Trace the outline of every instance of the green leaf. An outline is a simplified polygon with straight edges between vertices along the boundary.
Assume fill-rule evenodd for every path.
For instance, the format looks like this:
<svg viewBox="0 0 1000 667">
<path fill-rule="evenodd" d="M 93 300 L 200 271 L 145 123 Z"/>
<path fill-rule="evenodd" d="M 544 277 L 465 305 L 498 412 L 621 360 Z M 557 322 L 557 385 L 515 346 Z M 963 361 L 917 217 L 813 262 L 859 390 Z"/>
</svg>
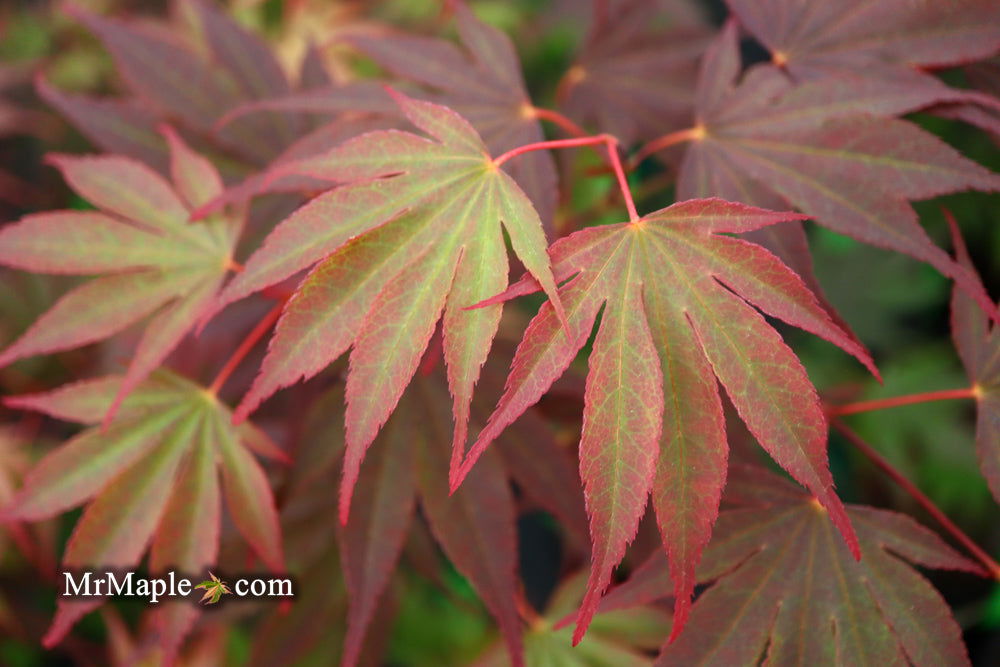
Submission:
<svg viewBox="0 0 1000 667">
<path fill-rule="evenodd" d="M 558 241 L 550 250 L 557 280 L 568 280 L 560 290 L 572 335 L 568 339 L 560 330 L 550 304 L 545 304 L 529 325 L 514 360 L 503 397 L 459 469 L 458 481 L 471 469 L 480 453 L 560 376 L 587 339 L 603 306 L 601 322 L 590 358 L 580 450 L 580 464 L 594 544 L 591 578 L 574 639 L 579 641 L 635 531 L 651 491 L 664 544 L 670 556 L 677 597 L 675 633 L 682 629 L 695 583 L 694 568 L 711 533 L 724 480 L 727 448 L 721 408 L 713 375 L 720 380 L 741 417 L 769 454 L 816 495 L 856 554 L 856 540 L 832 483 L 826 460 L 826 420 L 815 391 L 798 359 L 752 306 L 833 342 L 877 373 L 867 352 L 831 320 L 799 277 L 763 248 L 721 233 L 741 233 L 800 218 L 797 214 L 773 212 L 718 200 L 692 200 L 652 213 L 633 223 L 588 228 Z M 486 305 L 538 290 L 537 284 L 528 276 Z"/>
<path fill-rule="evenodd" d="M 149 315 L 153 316 L 139 343 L 115 401 L 110 405 L 104 422 L 109 423 L 122 399 L 155 369 L 179 343 L 210 304 L 231 262 L 231 254 L 241 222 L 219 216 L 198 224 L 189 224 L 191 209 L 169 183 L 146 166 L 127 158 L 114 156 L 76 157 L 62 155 L 50 158 L 74 190 L 100 209 L 101 213 L 62 211 L 31 215 L 0 230 L 0 264 L 33 271 L 77 275 L 108 274 L 81 285 L 63 296 L 0 356 L 0 367 L 27 356 L 69 349 L 107 338 Z M 190 150 L 172 131 L 165 130 L 170 137 L 175 184 L 185 197 L 208 196 L 218 189 L 218 176 L 213 167 Z M 199 195 L 194 194 L 195 182 L 206 191 Z"/>
<path fill-rule="evenodd" d="M 463 309 L 505 288 L 508 271 L 501 224 L 509 235 L 514 252 L 559 307 L 540 222 L 527 197 L 507 174 L 494 165 L 481 139 L 467 122 L 448 108 L 393 94 L 409 120 L 436 140 L 398 131 L 375 131 L 352 140 L 326 154 L 298 163 L 297 173 L 348 184 L 320 196 L 278 225 L 220 296 L 216 309 L 279 281 L 321 260 L 297 289 L 279 321 L 261 371 L 235 414 L 242 419 L 276 390 L 315 374 L 353 345 L 346 394 L 347 453 L 341 496 L 341 521 L 347 520 L 352 490 L 364 452 L 401 397 L 440 318 L 444 316 L 444 351 L 454 403 L 454 447 L 459 456 L 464 448 L 472 391 L 499 324 L 499 307 L 471 313 Z"/>
<path fill-rule="evenodd" d="M 240 532 L 273 571 L 283 571 L 284 564 L 272 489 L 232 421 L 231 412 L 202 388 L 169 372 L 159 371 L 123 401 L 119 418 L 105 431 L 94 425 L 42 459 L 28 475 L 23 486 L 1 511 L 5 520 L 37 520 L 90 500 L 70 539 L 63 566 L 74 569 L 136 568 L 151 542 L 150 569 L 156 574 L 171 568 L 190 573 L 214 565 L 218 552 L 220 510 L 219 471 L 229 513 Z M 96 422 L 119 393 L 123 378 L 103 378 L 40 394 L 8 399 L 9 403 L 62 418 Z M 161 643 L 166 654 L 174 655 L 195 620 L 188 604 L 167 601 L 158 613 L 162 628 Z M 45 640 L 48 646 L 58 643 L 82 615 L 101 603 L 97 600 L 63 600 Z"/>
</svg>

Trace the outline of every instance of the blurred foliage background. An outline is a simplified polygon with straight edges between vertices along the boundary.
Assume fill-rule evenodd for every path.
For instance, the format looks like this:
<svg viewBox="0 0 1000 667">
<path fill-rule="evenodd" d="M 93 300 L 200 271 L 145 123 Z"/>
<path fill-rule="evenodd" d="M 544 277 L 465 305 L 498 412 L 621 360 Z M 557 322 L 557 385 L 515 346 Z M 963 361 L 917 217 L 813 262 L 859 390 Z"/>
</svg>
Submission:
<svg viewBox="0 0 1000 667">
<path fill-rule="evenodd" d="M 809 233 L 818 276 L 829 299 L 872 352 L 885 378 L 881 386 L 828 344 L 795 330 L 781 328 L 823 395 L 843 402 L 962 387 L 968 384 L 950 340 L 948 308 L 951 283 L 928 266 L 810 225 Z M 35 210 L 79 206 L 42 158 L 47 151 L 84 152 L 93 149 L 36 96 L 32 83 L 38 71 L 61 90 L 111 94 L 120 88 L 111 58 L 94 38 L 61 11 L 59 3 L 39 0 L 5 0 L 0 6 L 0 224 Z M 974 406 L 962 400 L 870 412 L 848 418 L 853 426 L 990 553 L 1000 553 L 1000 524 L 995 504 L 977 468 L 973 443 Z M 74 639 L 52 652 L 43 651 L 37 641 L 54 608 L 55 583 L 38 577 L 36 565 L 55 558 L 79 513 L 29 528 L 30 554 L 11 546 L 24 536 L 0 534 L 0 664 L 25 667 L 66 664 L 104 664 L 128 653 L 142 635 L 136 624 L 142 607 L 126 601 L 86 620 Z M 434 579 L 411 566 L 394 590 L 396 614 L 384 662 L 393 665 L 456 665 L 479 654 L 494 638 L 492 625 L 468 583 L 443 564 Z M 365 2 L 318 0 L 232 0 L 228 6 L 235 18 L 267 37 L 289 69 L 297 64 L 308 42 L 326 43 L 343 25 L 371 19 L 424 34 L 444 34 L 440 0 L 389 0 Z M 590 4 L 581 0 L 482 0 L 469 3 L 481 18 L 514 34 L 535 104 L 548 105 L 584 34 Z M 942 248 L 951 245 L 940 207 L 948 207 L 960 221 L 974 261 L 992 295 L 1000 288 L 1000 203 L 996 195 L 965 193 L 916 204 L 924 226 Z M 931 577 L 953 607 L 977 665 L 1000 664 L 1000 587 L 965 577 L 935 574 Z M 69 433 L 66 427 L 0 408 L 0 502 L 32 459 Z M 917 506 L 834 434 L 830 458 L 844 500 L 895 508 L 934 526 Z M 0 344 L 9 342 L 68 286 L 65 280 L 4 271 L 0 273 Z M 216 613 L 187 656 L 191 664 L 246 663 L 254 649 L 256 626 L 243 610 Z M 522 565 L 530 599 L 547 600 L 556 586 L 559 539 L 546 515 L 523 516 L 520 526 Z M 10 394 L 52 387 L 75 377 L 78 368 L 88 363 L 86 350 L 28 360 L 0 370 L 0 392 Z M 956 121 L 918 113 L 911 118 L 976 161 L 1000 172 L 1000 149 L 986 133 Z M 562 213 L 588 224 L 612 221 L 622 213 L 615 202 L 607 202 L 612 179 L 601 175 L 579 178 Z M 166 17 L 172 10 L 167 0 L 76 0 L 79 5 L 103 14 Z M 579 174 L 600 164 L 586 152 L 574 152 L 564 170 Z M 719 2 L 691 6 L 717 25 L 726 13 Z M 650 192 L 638 207 L 647 210 L 670 201 L 670 189 Z M 353 64 L 330 49 L 328 65 L 349 71 Z M 327 583 L 321 575 L 309 585 L 321 595 Z M 944 76 L 961 86 L 964 73 L 957 69 Z M 746 43 L 744 56 L 762 55 L 759 47 Z M 303 664 L 326 664 L 323 650 Z"/>
</svg>

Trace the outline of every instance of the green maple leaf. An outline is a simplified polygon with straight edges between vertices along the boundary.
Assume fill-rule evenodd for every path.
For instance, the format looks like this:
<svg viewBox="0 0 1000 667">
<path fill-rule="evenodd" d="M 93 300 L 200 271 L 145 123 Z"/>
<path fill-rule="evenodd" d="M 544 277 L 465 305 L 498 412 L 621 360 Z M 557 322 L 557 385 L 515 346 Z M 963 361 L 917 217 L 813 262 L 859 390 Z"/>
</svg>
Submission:
<svg viewBox="0 0 1000 667">
<path fill-rule="evenodd" d="M 66 293 L 16 341 L 0 353 L 0 367 L 26 357 L 70 349 L 108 338 L 151 315 L 116 397 L 108 407 L 104 421 L 106 427 L 127 394 L 134 390 L 175 348 L 212 303 L 231 264 L 232 251 L 243 222 L 235 217 L 215 216 L 197 224 L 189 223 L 190 212 L 222 192 L 222 183 L 215 166 L 193 151 L 170 128 L 163 128 L 171 149 L 172 184 L 140 162 L 120 156 L 50 156 L 49 161 L 58 167 L 73 190 L 100 210 L 96 211 L 51 211 L 29 215 L 0 230 L 0 265 L 41 273 L 98 276 Z"/>
<path fill-rule="evenodd" d="M 214 604 L 218 602 L 223 594 L 231 594 L 231 591 L 225 582 L 222 581 L 211 572 L 209 572 L 211 579 L 202 582 L 195 586 L 195 589 L 205 589 L 205 593 L 199 601 L 206 604 Z"/>
<path fill-rule="evenodd" d="M 5 398 L 7 406 L 41 412 L 60 419 L 92 425 L 41 459 L 27 475 L 21 488 L 0 511 L 0 520 L 38 521 L 87 503 L 63 554 L 63 568 L 90 570 L 109 568 L 135 569 L 148 549 L 150 572 L 199 571 L 216 563 L 223 499 L 234 525 L 271 571 L 284 571 L 284 559 L 277 512 L 266 474 L 252 452 L 280 459 L 286 455 L 261 431 L 249 423 L 233 426 L 230 410 L 201 387 L 172 373 L 158 370 L 124 400 L 119 417 L 105 430 L 96 425 L 120 390 L 123 379 L 111 377 L 80 381 L 46 393 Z M 190 628 L 192 606 L 166 601 L 158 610 L 166 653 L 176 650 Z M 59 642 L 78 619 L 101 603 L 100 599 L 60 599 L 56 616 L 43 642 L 49 647 Z"/>
<path fill-rule="evenodd" d="M 676 587 L 675 635 L 683 625 L 695 583 L 694 570 L 715 521 L 726 472 L 727 445 L 717 377 L 745 423 L 774 459 L 814 493 L 857 554 L 856 540 L 833 486 L 826 460 L 826 421 L 813 386 L 797 358 L 754 307 L 836 344 L 877 373 L 868 353 L 831 320 L 799 277 L 764 248 L 723 233 L 743 233 L 804 217 L 713 199 L 681 202 L 631 223 L 588 228 L 557 241 L 549 251 L 558 281 L 571 336 L 564 335 L 551 307 L 546 303 L 529 325 L 513 361 L 504 396 L 452 480 L 455 489 L 485 448 L 560 376 L 589 337 L 599 312 L 603 313 L 590 358 L 579 460 L 594 544 L 591 579 L 574 640 L 579 641 L 616 566 L 634 535 L 650 494 L 671 563 Z M 532 278 L 526 277 L 485 305 L 539 290 Z"/>
<path fill-rule="evenodd" d="M 455 450 L 460 456 L 466 437 L 472 392 L 500 322 L 499 306 L 470 312 L 463 309 L 501 291 L 507 286 L 508 263 L 503 231 L 507 232 L 516 255 L 553 301 L 557 314 L 562 312 L 548 260 L 542 223 L 523 190 L 492 160 L 484 142 L 468 122 L 451 109 L 391 93 L 409 120 L 435 140 L 396 130 L 371 132 L 294 166 L 294 173 L 347 184 L 319 196 L 277 226 L 221 295 L 213 311 L 316 264 L 284 309 L 258 377 L 234 414 L 238 420 L 247 416 L 258 404 L 279 389 L 312 376 L 353 346 L 346 386 L 346 455 L 341 497 L 341 521 L 346 521 L 352 492 L 365 451 L 396 406 L 415 371 L 439 320 L 443 317 L 444 353 L 453 400 Z"/>
</svg>

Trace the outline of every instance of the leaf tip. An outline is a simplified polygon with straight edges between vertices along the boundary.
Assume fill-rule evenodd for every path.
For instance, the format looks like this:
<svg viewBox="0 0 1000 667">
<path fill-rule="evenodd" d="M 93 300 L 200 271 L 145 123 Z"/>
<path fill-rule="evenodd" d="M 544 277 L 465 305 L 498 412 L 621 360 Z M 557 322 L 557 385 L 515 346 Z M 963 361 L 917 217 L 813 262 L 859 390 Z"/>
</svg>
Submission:
<svg viewBox="0 0 1000 667">
<path fill-rule="evenodd" d="M 691 599 L 693 591 L 689 589 L 689 586 L 685 585 L 682 590 L 675 590 L 675 599 L 671 631 L 666 644 L 672 644 L 679 637 L 687 622 L 691 607 Z"/>
</svg>

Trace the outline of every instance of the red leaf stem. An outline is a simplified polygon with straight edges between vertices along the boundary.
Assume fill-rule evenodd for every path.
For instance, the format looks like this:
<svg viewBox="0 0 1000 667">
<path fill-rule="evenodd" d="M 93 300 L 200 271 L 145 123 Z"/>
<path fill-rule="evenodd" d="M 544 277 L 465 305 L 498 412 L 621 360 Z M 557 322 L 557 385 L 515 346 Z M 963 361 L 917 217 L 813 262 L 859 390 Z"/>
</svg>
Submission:
<svg viewBox="0 0 1000 667">
<path fill-rule="evenodd" d="M 219 372 L 208 388 L 210 394 L 216 394 L 235 369 L 263 336 L 267 333 L 277 320 L 281 313 L 286 300 L 281 300 L 263 317 L 240 344 Z"/>
<path fill-rule="evenodd" d="M 975 398 L 978 390 L 974 387 L 968 388 L 935 391 L 894 397 L 849 403 L 842 405 L 826 407 L 829 416 L 840 416 L 927 402 L 943 400 Z"/>
<path fill-rule="evenodd" d="M 994 579 L 1000 580 L 1000 565 L 968 536 L 913 483 L 897 470 L 882 455 L 838 418 L 833 418 L 830 425 L 838 431 L 876 466 L 884 472 L 905 491 L 925 510 L 958 542 L 985 567 Z"/>
</svg>

